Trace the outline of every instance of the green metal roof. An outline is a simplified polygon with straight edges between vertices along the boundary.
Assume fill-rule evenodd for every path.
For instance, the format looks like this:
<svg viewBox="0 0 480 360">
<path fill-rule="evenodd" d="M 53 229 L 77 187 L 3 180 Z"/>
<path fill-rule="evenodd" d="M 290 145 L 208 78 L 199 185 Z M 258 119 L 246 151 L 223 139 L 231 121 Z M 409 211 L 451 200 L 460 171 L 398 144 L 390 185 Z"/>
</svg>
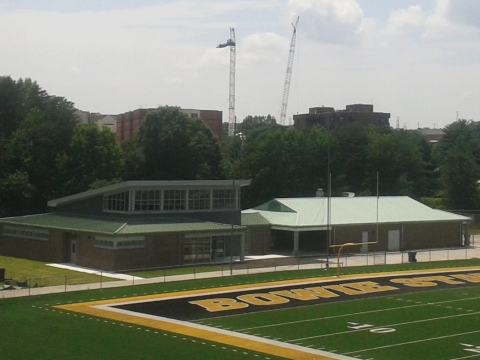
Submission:
<svg viewBox="0 0 480 360">
<path fill-rule="evenodd" d="M 233 229 L 231 225 L 185 218 L 158 218 L 130 219 L 110 217 L 94 217 L 57 213 L 48 213 L 42 214 L 6 218 L 0 219 L 0 223 L 5 224 L 21 226 L 29 226 L 41 228 L 57 229 L 67 231 L 74 231 L 89 232 L 110 235 L 125 235 L 155 233 L 201 232 L 214 231 L 225 231 Z M 235 230 L 243 229 L 243 226 L 238 225 L 234 225 Z"/>
<path fill-rule="evenodd" d="M 249 226 L 266 225 L 270 225 L 270 222 L 264 217 L 260 214 L 256 212 L 254 213 L 242 212 L 241 218 L 241 222 L 243 226 Z"/>
<path fill-rule="evenodd" d="M 257 213 L 262 216 L 275 228 L 318 229 L 324 229 L 328 226 L 362 224 L 390 223 L 428 222 L 457 221 L 461 222 L 470 221 L 468 217 L 458 215 L 444 211 L 433 209 L 406 196 L 386 196 L 382 197 L 330 197 L 330 211 L 328 207 L 328 198 L 324 197 L 300 198 L 277 198 L 255 208 L 242 211 L 242 220 L 244 215 Z"/>
</svg>

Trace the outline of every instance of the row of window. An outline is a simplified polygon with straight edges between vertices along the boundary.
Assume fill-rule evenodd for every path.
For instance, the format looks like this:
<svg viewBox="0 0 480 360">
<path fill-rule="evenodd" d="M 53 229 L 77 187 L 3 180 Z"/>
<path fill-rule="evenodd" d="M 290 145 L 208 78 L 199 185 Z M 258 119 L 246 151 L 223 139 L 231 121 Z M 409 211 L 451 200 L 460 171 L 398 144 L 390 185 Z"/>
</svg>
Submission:
<svg viewBox="0 0 480 360">
<path fill-rule="evenodd" d="M 104 197 L 104 210 L 128 212 L 129 211 L 173 211 L 196 210 L 221 209 L 230 209 L 235 207 L 235 191 L 232 189 L 216 189 L 212 190 L 147 190 L 127 192 L 127 191 L 110 195 Z"/>
<path fill-rule="evenodd" d="M 144 248 L 145 246 L 145 241 L 143 237 L 139 238 L 129 239 L 114 239 L 102 237 L 96 237 L 94 246 L 99 248 L 116 249 L 123 249 Z"/>
<path fill-rule="evenodd" d="M 49 231 L 43 230 L 38 230 L 19 228 L 6 226 L 3 230 L 3 235 L 13 237 L 18 237 L 44 241 L 48 241 L 50 236 Z"/>
</svg>

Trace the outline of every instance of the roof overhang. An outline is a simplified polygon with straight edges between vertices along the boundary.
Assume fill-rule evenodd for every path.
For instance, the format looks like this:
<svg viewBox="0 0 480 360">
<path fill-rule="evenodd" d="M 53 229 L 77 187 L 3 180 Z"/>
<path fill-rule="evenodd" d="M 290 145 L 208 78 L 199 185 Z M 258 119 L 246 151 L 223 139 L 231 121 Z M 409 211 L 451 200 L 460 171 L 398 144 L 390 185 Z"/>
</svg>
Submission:
<svg viewBox="0 0 480 360">
<path fill-rule="evenodd" d="M 135 190 L 186 189 L 203 189 L 230 189 L 234 188 L 237 189 L 251 184 L 251 180 L 245 180 L 241 179 L 235 180 L 160 180 L 138 181 L 127 181 L 80 193 L 48 201 L 47 206 L 54 207 L 76 201 L 82 200 L 101 195 L 110 194 L 116 192 Z"/>
</svg>

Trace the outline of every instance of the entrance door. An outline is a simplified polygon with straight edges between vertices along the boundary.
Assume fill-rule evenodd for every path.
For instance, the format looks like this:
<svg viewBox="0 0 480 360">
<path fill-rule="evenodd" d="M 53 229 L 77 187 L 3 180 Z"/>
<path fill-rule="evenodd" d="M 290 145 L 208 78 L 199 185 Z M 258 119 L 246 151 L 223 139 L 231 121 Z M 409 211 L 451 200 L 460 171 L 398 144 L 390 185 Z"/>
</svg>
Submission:
<svg viewBox="0 0 480 360">
<path fill-rule="evenodd" d="M 363 244 L 361 248 L 361 253 L 368 253 L 368 244 L 364 244 L 368 242 L 368 231 L 364 231 L 363 233 L 362 231 L 362 242 Z"/>
<path fill-rule="evenodd" d="M 71 263 L 76 264 L 76 259 L 77 245 L 77 241 L 72 239 L 70 243 L 70 261 Z"/>
<path fill-rule="evenodd" d="M 400 251 L 400 230 L 389 230 L 388 233 L 388 251 Z"/>
</svg>

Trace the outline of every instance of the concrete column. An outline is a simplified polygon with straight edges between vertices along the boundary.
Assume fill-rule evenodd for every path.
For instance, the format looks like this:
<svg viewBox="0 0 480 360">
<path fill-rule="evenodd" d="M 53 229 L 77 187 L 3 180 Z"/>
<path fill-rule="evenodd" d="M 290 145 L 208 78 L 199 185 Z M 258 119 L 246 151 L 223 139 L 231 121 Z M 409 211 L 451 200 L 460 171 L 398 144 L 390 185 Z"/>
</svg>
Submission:
<svg viewBox="0 0 480 360">
<path fill-rule="evenodd" d="M 243 232 L 241 233 L 240 248 L 240 261 L 244 261 L 245 259 L 245 232 Z"/>
<path fill-rule="evenodd" d="M 294 231 L 294 243 L 293 256 L 298 256 L 299 254 L 299 233 L 298 231 Z"/>
</svg>

